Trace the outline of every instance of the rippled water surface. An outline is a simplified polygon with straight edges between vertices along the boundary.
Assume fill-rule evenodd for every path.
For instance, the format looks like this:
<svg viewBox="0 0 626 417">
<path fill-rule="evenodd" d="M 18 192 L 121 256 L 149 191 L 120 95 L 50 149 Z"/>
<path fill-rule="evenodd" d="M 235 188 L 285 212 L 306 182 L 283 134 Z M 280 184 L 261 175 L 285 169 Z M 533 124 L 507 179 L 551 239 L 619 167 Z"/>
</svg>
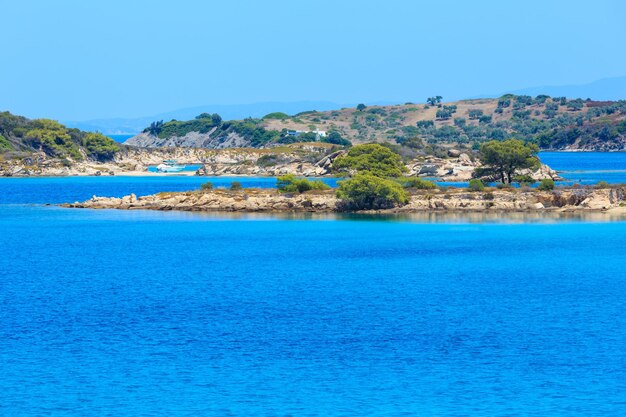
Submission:
<svg viewBox="0 0 626 417">
<path fill-rule="evenodd" d="M 626 414 L 626 278 L 625 221 L 600 222 L 595 219 L 516 219 L 512 222 L 472 218 L 443 219 L 395 217 L 290 217 L 205 215 L 192 213 L 66 209 L 29 203 L 73 201 L 99 194 L 149 193 L 170 179 L 158 179 L 137 191 L 120 179 L 99 179 L 98 187 L 87 179 L 75 178 L 56 183 L 54 179 L 0 180 L 0 365 L 0 415 L 243 415 L 385 415 L 453 415 L 618 416 Z"/>
</svg>

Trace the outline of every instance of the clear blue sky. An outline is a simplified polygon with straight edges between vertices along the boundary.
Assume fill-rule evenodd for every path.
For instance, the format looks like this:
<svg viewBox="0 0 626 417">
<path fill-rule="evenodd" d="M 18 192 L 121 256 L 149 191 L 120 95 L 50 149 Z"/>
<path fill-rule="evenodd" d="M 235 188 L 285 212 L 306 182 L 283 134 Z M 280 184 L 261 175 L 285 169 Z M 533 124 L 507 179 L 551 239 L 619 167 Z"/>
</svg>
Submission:
<svg viewBox="0 0 626 417">
<path fill-rule="evenodd" d="M 602 78 L 626 75 L 626 57 L 624 53 L 626 2 L 619 0 L 430 1 L 250 0 L 206 1 L 76 0 L 0 0 L 0 109 L 33 117 L 49 117 L 65 120 L 146 116 L 179 108 L 209 104 L 231 104 L 270 101 L 326 100 L 341 103 L 383 101 L 423 101 L 426 96 L 436 94 L 452 99 L 535 86 L 585 83 Z"/>
</svg>

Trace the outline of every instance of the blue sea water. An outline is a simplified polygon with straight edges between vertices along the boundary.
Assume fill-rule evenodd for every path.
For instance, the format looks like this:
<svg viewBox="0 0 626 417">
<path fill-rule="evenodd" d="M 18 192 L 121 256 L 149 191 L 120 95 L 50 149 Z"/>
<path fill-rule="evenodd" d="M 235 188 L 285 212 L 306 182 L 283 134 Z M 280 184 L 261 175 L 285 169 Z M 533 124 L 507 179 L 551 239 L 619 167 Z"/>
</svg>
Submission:
<svg viewBox="0 0 626 417">
<path fill-rule="evenodd" d="M 553 169 L 559 171 L 560 175 L 567 180 L 566 184 L 579 183 L 586 185 L 594 184 L 600 181 L 605 181 L 609 183 L 626 183 L 626 152 L 540 152 L 539 156 L 541 160 Z"/>
<path fill-rule="evenodd" d="M 80 200 L 97 195 L 149 194 L 156 191 L 195 188 L 207 179 L 188 177 L 124 178 L 120 177 L 0 179 L 0 415 L 265 416 L 461 415 L 484 416 L 621 416 L 626 414 L 626 280 L 625 221 L 598 222 L 573 219 L 509 222 L 500 218 L 478 223 L 461 218 L 442 218 L 435 221 L 402 217 L 227 215 L 167 212 L 64 209 L 41 204 Z M 273 179 L 252 179 L 256 186 L 273 186 Z"/>
<path fill-rule="evenodd" d="M 217 188 L 228 188 L 234 181 L 238 181 L 246 188 L 276 188 L 276 178 L 270 177 L 226 177 L 177 176 L 131 177 L 127 176 L 71 177 L 21 177 L 0 178 L 0 204 L 58 204 L 66 202 L 83 201 L 88 199 L 95 195 L 102 196 L 121 197 L 134 192 L 138 197 L 165 191 L 179 191 L 198 190 L 203 183 L 210 182 Z M 320 179 L 334 188 L 339 179 L 333 178 Z"/>
<path fill-rule="evenodd" d="M 108 134 L 110 135 L 106 135 L 115 141 L 121 143 L 123 143 L 130 138 L 136 135 L 133 134 Z"/>
</svg>

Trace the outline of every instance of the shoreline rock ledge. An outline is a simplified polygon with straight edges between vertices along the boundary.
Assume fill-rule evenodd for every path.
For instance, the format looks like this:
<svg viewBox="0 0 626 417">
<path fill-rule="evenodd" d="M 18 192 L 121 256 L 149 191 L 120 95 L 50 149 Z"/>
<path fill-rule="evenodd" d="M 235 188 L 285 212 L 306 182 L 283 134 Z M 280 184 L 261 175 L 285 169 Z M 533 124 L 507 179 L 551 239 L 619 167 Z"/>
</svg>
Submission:
<svg viewBox="0 0 626 417">
<path fill-rule="evenodd" d="M 411 194 L 410 202 L 404 206 L 383 210 L 367 211 L 371 213 L 401 213 L 437 211 L 442 212 L 476 212 L 577 211 L 601 211 L 626 212 L 626 187 L 601 189 L 581 188 L 558 189 L 553 191 L 521 190 L 514 189 L 479 192 L 472 192 L 465 190 L 453 190 L 417 191 Z M 220 212 L 343 212 L 342 206 L 332 190 L 324 191 L 312 191 L 301 194 L 286 194 L 270 189 L 247 189 L 235 191 L 217 189 L 208 191 L 165 192 L 147 196 L 137 197 L 134 193 L 121 198 L 92 196 L 88 201 L 62 204 L 63 207 L 74 208 L 136 210 L 168 210 Z"/>
</svg>

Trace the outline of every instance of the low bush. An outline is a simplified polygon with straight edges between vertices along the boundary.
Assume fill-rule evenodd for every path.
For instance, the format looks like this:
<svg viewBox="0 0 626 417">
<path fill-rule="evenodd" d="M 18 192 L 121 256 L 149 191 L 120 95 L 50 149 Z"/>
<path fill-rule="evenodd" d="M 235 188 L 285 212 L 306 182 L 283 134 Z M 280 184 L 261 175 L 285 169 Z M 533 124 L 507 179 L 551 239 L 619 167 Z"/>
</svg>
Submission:
<svg viewBox="0 0 626 417">
<path fill-rule="evenodd" d="M 311 190 L 324 190 L 331 188 L 321 180 L 314 180 L 312 181 L 305 178 L 298 178 L 292 174 L 288 174 L 277 178 L 277 187 L 280 192 L 289 193 L 302 193 Z"/>
<path fill-rule="evenodd" d="M 608 182 L 604 181 L 600 181 L 595 184 L 595 188 L 599 189 L 610 188 L 610 184 Z"/>
<path fill-rule="evenodd" d="M 361 173 L 356 175 L 351 179 L 340 182 L 337 192 L 337 197 L 342 200 L 342 205 L 344 209 L 351 210 L 386 209 L 398 206 L 406 205 L 409 201 L 409 196 L 398 182 L 378 177 L 369 173 Z"/>
<path fill-rule="evenodd" d="M 417 177 L 404 177 L 398 181 L 404 188 L 423 189 L 434 189 L 437 187 L 434 182 Z"/>
<path fill-rule="evenodd" d="M 201 184 L 201 190 L 205 191 L 209 191 L 213 189 L 213 184 L 211 182 L 208 182 Z"/>
<path fill-rule="evenodd" d="M 553 180 L 548 178 L 542 180 L 537 188 L 541 191 L 549 191 L 554 190 L 555 186 L 555 184 Z"/>
<path fill-rule="evenodd" d="M 484 183 L 479 179 L 471 179 L 469 183 L 468 189 L 475 192 L 482 191 L 485 189 Z"/>
<path fill-rule="evenodd" d="M 235 191 L 240 190 L 243 188 L 241 183 L 237 181 L 235 181 L 231 183 L 230 188 L 231 191 Z"/>
</svg>

